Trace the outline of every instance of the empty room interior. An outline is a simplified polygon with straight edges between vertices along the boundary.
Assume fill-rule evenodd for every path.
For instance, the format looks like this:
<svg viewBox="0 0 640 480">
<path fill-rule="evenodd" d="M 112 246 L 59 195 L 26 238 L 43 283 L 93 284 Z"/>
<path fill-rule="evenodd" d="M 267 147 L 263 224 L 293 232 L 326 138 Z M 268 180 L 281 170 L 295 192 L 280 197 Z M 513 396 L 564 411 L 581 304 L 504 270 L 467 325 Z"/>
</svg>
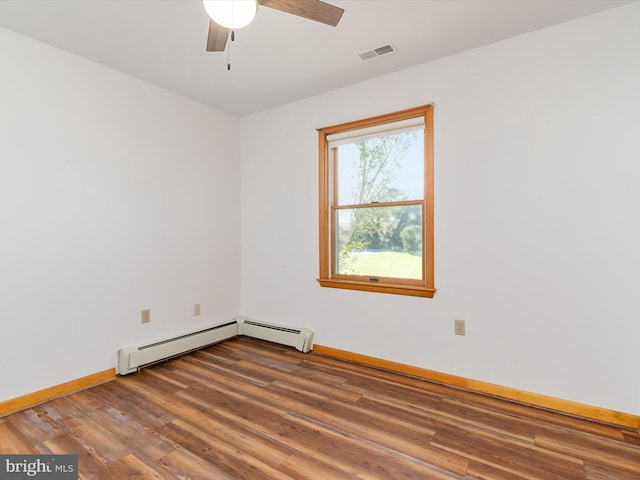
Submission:
<svg viewBox="0 0 640 480">
<path fill-rule="evenodd" d="M 77 478 L 302 479 L 640 479 L 640 2 L 624 0 L 401 0 L 257 1 L 249 25 L 225 27 L 200 0 L 5 0 L 0 2 L 0 456 L 77 454 Z"/>
</svg>

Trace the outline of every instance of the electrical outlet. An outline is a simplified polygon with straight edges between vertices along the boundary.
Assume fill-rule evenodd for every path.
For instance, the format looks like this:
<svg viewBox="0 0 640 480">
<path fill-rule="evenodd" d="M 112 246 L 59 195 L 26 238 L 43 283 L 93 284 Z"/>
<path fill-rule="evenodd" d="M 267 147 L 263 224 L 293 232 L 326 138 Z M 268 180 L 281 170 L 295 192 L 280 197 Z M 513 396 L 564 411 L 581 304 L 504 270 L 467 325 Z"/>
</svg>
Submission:
<svg viewBox="0 0 640 480">
<path fill-rule="evenodd" d="M 194 304 L 193 311 L 193 316 L 199 316 L 201 312 L 200 304 Z"/>
<path fill-rule="evenodd" d="M 455 330 L 455 334 L 458 335 L 464 336 L 466 335 L 466 331 L 465 320 L 457 319 L 454 320 Z"/>
<path fill-rule="evenodd" d="M 141 323 L 144 324 L 149 323 L 150 321 L 150 309 L 144 309 L 142 310 L 141 311 Z"/>
</svg>

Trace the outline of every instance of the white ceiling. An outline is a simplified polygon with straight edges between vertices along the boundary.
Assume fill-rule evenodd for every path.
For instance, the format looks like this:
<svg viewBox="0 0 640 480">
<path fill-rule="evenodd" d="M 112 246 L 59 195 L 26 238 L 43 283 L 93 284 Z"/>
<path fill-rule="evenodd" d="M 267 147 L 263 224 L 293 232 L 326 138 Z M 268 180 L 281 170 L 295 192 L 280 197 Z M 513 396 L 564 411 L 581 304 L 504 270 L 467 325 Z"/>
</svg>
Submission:
<svg viewBox="0 0 640 480">
<path fill-rule="evenodd" d="M 231 72 L 226 69 L 227 53 L 206 53 L 205 48 L 209 21 L 200 0 L 0 0 L 0 26 L 36 39 L 236 115 L 246 115 L 503 39 L 625 4 L 634 0 L 325 0 L 346 10 L 338 27 L 331 27 L 267 8 L 260 7 L 253 24 L 236 32 L 236 41 L 230 45 Z M 392 42 L 398 52 L 364 61 L 358 54 Z"/>
</svg>

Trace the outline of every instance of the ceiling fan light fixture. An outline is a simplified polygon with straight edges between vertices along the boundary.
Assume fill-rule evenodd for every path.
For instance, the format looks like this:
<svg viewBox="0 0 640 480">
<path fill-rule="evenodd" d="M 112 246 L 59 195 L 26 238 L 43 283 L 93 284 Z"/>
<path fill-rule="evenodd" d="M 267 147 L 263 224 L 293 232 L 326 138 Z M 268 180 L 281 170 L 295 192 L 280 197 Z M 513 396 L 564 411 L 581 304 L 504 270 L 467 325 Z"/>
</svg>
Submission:
<svg viewBox="0 0 640 480">
<path fill-rule="evenodd" d="M 203 0 L 203 4 L 206 11 L 213 21 L 223 27 L 230 29 L 237 29 L 247 26 L 255 17 L 257 10 L 257 0 Z"/>
</svg>

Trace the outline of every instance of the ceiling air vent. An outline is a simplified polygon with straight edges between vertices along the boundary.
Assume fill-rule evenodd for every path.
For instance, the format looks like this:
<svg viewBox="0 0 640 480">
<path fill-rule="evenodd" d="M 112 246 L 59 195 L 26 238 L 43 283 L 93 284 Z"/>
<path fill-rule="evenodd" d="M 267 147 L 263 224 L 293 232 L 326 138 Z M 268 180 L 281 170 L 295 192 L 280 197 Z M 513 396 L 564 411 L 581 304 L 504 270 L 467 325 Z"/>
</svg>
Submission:
<svg viewBox="0 0 640 480">
<path fill-rule="evenodd" d="M 383 55 L 395 52 L 398 50 L 391 44 L 387 44 L 378 48 L 362 53 L 359 55 L 362 60 L 366 60 Z"/>
</svg>

